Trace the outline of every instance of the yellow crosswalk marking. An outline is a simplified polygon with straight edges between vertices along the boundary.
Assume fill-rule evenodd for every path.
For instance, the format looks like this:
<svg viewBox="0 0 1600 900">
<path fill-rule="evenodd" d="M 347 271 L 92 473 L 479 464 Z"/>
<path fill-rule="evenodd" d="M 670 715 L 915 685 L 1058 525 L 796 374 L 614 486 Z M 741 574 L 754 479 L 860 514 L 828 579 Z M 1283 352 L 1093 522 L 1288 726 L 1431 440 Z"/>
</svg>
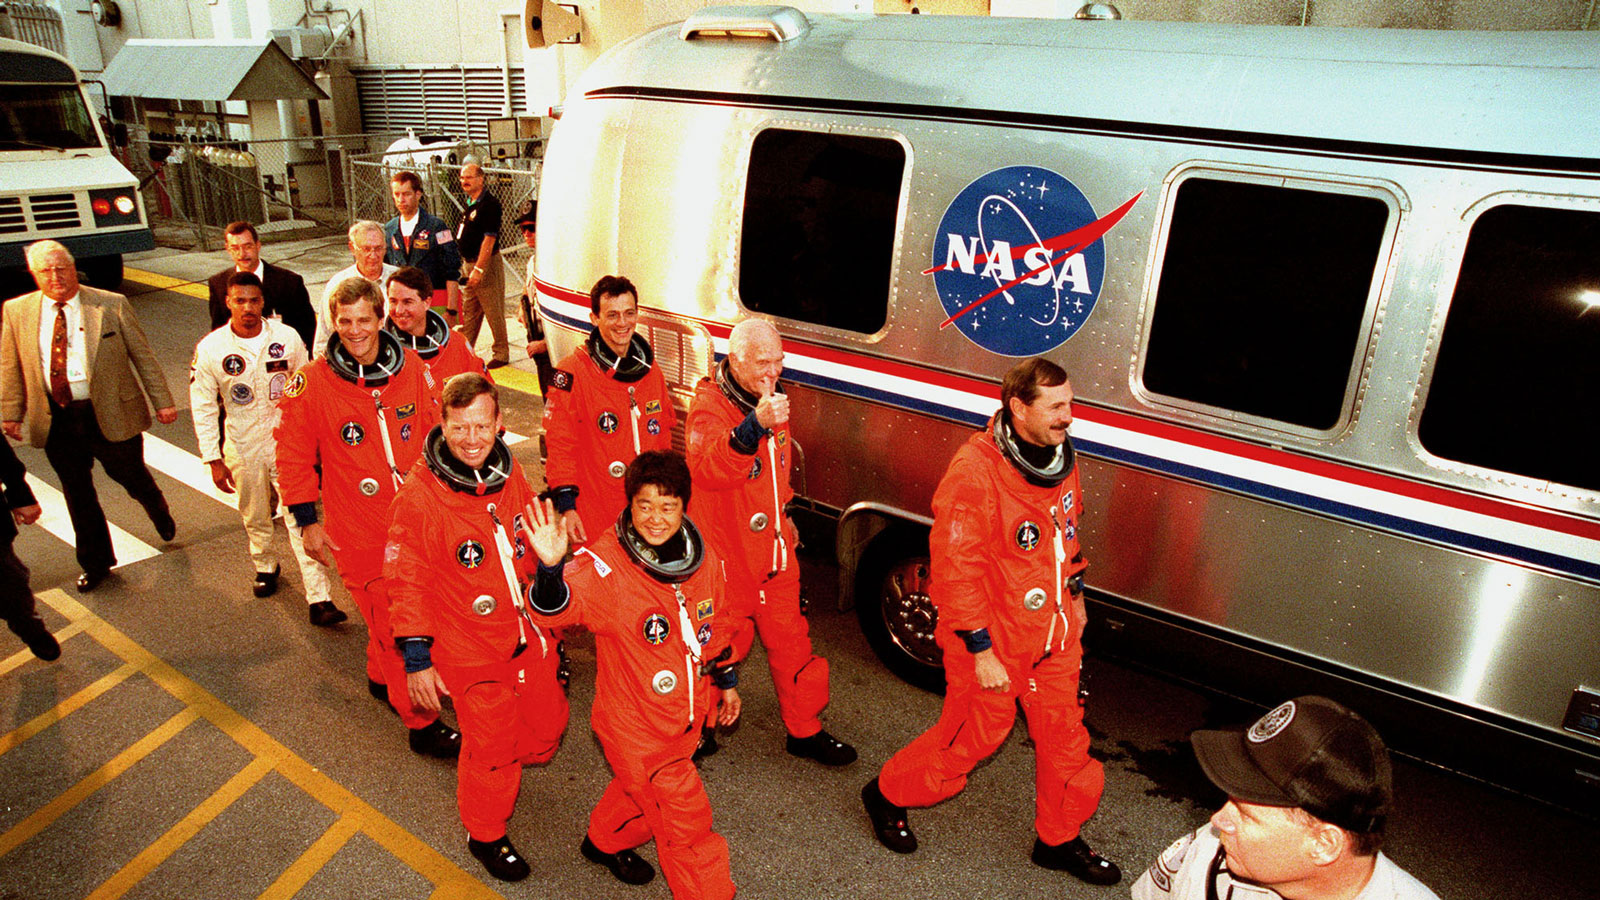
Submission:
<svg viewBox="0 0 1600 900">
<path fill-rule="evenodd" d="M 148 847 L 143 850 L 88 896 L 85 900 L 117 900 L 151 872 L 273 769 L 275 761 L 264 757 L 257 757 Z"/>
<path fill-rule="evenodd" d="M 33 719 L 0 738 L 0 755 L 5 753 L 127 679 L 139 669 L 132 664 L 126 663 L 102 677 Z"/>
<path fill-rule="evenodd" d="M 0 856 L 4 856 L 42 831 L 59 818 L 161 746 L 198 718 L 198 713 L 191 707 L 182 710 L 40 809 L 0 836 Z"/>
<path fill-rule="evenodd" d="M 203 717 L 255 756 L 263 771 L 275 771 L 340 816 L 434 885 L 435 895 L 460 900 L 489 900 L 500 896 L 427 844 L 299 757 L 246 718 L 58 588 L 39 594 L 37 598 L 82 627 L 83 631 L 185 705 L 182 712 L 15 827 L 0 837 L 0 858 L 20 845 L 194 720 Z M 249 767 L 192 814 L 214 816 L 244 792 L 227 793 L 254 768 Z M 162 853 L 161 860 L 183 841 L 167 849 L 164 836 L 143 853 Z M 288 885 L 289 871 L 278 882 Z M 124 869 L 132 874 L 134 862 Z"/>
<path fill-rule="evenodd" d="M 0 661 L 0 677 L 4 677 L 9 672 L 26 663 L 37 659 L 30 650 L 24 649 Z M 59 630 L 53 633 L 58 643 L 65 643 L 67 639 L 81 632 L 83 627 L 77 622 L 70 622 Z"/>
<path fill-rule="evenodd" d="M 360 819 L 354 815 L 344 815 L 337 820 L 259 896 L 256 900 L 290 900 L 310 881 L 313 876 L 329 862 L 360 829 Z"/>
</svg>

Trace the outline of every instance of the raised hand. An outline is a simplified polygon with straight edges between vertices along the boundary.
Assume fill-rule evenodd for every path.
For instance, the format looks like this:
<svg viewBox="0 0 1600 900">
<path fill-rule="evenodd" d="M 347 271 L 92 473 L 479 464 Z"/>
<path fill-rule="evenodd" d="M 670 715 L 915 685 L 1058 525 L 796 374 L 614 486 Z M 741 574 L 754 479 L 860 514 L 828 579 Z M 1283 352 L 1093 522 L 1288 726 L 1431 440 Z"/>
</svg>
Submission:
<svg viewBox="0 0 1600 900">
<path fill-rule="evenodd" d="M 755 414 L 759 423 L 765 428 L 771 430 L 777 425 L 787 423 L 789 416 L 789 400 L 786 395 L 774 393 L 775 381 L 763 380 L 761 397 L 755 409 Z"/>
<path fill-rule="evenodd" d="M 522 529 L 525 538 L 541 561 L 547 566 L 554 566 L 565 557 L 569 544 L 568 532 L 555 510 L 553 501 L 546 499 L 525 507 Z"/>
</svg>

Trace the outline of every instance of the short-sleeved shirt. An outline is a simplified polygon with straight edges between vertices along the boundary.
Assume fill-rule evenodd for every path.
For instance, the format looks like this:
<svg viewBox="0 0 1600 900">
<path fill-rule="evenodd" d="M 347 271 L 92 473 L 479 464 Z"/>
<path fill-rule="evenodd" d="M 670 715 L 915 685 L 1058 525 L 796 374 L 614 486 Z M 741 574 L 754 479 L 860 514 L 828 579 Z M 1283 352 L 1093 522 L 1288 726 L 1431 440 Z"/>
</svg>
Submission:
<svg viewBox="0 0 1600 900">
<path fill-rule="evenodd" d="M 498 200 L 485 188 L 476 201 L 472 202 L 463 210 L 462 218 L 457 231 L 457 239 L 463 259 L 469 263 L 476 260 L 480 252 L 482 241 L 486 235 L 498 238 L 502 223 L 502 208 Z"/>
<path fill-rule="evenodd" d="M 1281 896 L 1266 887 L 1232 879 L 1227 870 L 1218 866 L 1220 841 L 1216 829 L 1208 824 L 1180 838 L 1165 850 L 1134 885 L 1131 892 L 1133 900 L 1208 900 L 1207 884 L 1215 880 L 1215 896 L 1220 900 L 1281 900 Z M 1439 900 L 1433 892 L 1383 854 L 1379 852 L 1372 876 L 1354 900 Z"/>
</svg>

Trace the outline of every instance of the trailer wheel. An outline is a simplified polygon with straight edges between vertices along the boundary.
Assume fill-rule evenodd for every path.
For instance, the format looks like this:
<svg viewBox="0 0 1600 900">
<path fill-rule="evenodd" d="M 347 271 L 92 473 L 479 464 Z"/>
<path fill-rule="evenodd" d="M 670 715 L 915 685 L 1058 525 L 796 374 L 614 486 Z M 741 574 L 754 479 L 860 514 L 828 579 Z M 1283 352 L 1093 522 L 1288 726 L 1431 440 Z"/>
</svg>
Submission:
<svg viewBox="0 0 1600 900">
<path fill-rule="evenodd" d="M 114 292 L 120 290 L 124 274 L 124 262 L 121 254 L 112 254 L 79 260 L 79 265 L 91 286 Z"/>
<path fill-rule="evenodd" d="M 942 653 L 933 636 L 937 613 L 929 598 L 930 568 L 926 534 L 892 528 L 872 542 L 857 570 L 855 597 L 857 614 L 864 633 L 873 650 L 890 670 L 905 681 L 931 691 L 944 692 Z"/>
</svg>

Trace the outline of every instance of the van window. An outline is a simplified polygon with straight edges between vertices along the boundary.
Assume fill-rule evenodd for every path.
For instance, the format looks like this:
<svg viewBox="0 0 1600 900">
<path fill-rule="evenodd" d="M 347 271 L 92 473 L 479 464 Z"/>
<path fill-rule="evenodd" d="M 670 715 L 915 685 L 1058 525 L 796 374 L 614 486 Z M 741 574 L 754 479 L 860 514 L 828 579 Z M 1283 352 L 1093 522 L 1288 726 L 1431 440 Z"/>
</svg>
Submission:
<svg viewBox="0 0 1600 900">
<path fill-rule="evenodd" d="M 886 320 L 905 152 L 900 142 L 884 138 L 773 128 L 758 133 L 752 148 L 745 199 L 741 240 L 739 292 L 746 309 L 865 334 L 877 333 Z"/>
<path fill-rule="evenodd" d="M 1503 204 L 1485 211 L 1472 226 L 1442 334 L 1434 370 L 1419 423 L 1419 438 L 1426 451 L 1445 459 L 1592 490 L 1600 490 L 1600 212 Z"/>
<path fill-rule="evenodd" d="M 1151 392 L 1193 403 L 1323 431 L 1338 425 L 1356 363 L 1390 213 L 1389 204 L 1377 196 L 1199 177 L 1184 180 L 1176 190 L 1143 364 L 1143 385 Z"/>
</svg>

